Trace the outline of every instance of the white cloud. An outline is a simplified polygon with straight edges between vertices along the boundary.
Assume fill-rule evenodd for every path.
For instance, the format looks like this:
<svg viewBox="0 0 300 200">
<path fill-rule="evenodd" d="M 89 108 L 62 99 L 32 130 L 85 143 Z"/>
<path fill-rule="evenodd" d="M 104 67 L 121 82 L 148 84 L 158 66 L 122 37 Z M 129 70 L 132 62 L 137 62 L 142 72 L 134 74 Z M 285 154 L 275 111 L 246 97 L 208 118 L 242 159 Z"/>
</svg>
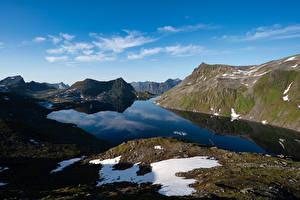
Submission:
<svg viewBox="0 0 300 200">
<path fill-rule="evenodd" d="M 123 30 L 128 34 L 124 37 L 120 36 L 112 36 L 111 38 L 107 38 L 92 33 L 91 36 L 96 37 L 99 41 L 100 42 L 96 42 L 94 41 L 93 43 L 102 50 L 107 51 L 112 51 L 116 53 L 122 53 L 124 49 L 133 47 L 140 46 L 147 43 L 153 42 L 157 40 L 156 38 L 147 37 L 145 36 L 141 33 L 137 31 L 133 31 Z"/>
<path fill-rule="evenodd" d="M 52 41 L 55 45 L 56 44 L 59 43 L 62 39 L 63 38 L 52 36 L 53 35 L 48 35 L 48 36 Z"/>
<path fill-rule="evenodd" d="M 177 27 L 168 26 L 160 27 L 157 29 L 159 32 L 174 32 L 172 33 L 178 32 L 182 32 L 195 31 L 201 29 L 205 29 L 218 28 L 215 26 L 213 26 L 205 24 L 198 24 L 194 25 L 190 25 L 179 27 L 175 28 Z"/>
<path fill-rule="evenodd" d="M 74 54 L 82 52 L 80 51 L 85 51 L 93 48 L 95 46 L 93 45 L 88 43 L 80 42 L 81 43 L 77 43 L 71 44 L 73 43 L 62 44 L 59 48 L 53 49 L 48 49 L 46 52 L 50 54 L 63 54 L 61 53 Z"/>
<path fill-rule="evenodd" d="M 171 26 L 163 26 L 165 27 L 160 27 L 159 26 L 158 31 L 162 31 L 161 32 L 163 31 L 176 32 L 180 31 L 180 30 L 175 28 Z"/>
<path fill-rule="evenodd" d="M 83 55 L 75 57 L 75 60 L 81 62 L 92 62 L 99 61 L 97 62 L 106 61 L 110 61 L 115 60 L 115 57 L 111 56 L 108 56 L 100 52 L 96 53 L 98 54 L 88 55 Z"/>
<path fill-rule="evenodd" d="M 53 63 L 54 62 L 64 61 L 68 60 L 68 57 L 66 56 L 59 56 L 57 57 L 53 56 L 49 56 L 44 58 L 49 62 Z"/>
<path fill-rule="evenodd" d="M 86 50 L 83 50 L 83 52 L 82 50 L 83 54 L 87 55 L 91 55 L 94 51 L 90 49 Z"/>
<path fill-rule="evenodd" d="M 165 47 L 167 53 L 170 53 L 171 55 L 180 56 L 189 56 L 205 52 L 205 48 L 203 46 L 195 45 L 189 45 L 185 46 L 179 45 L 174 45 L 176 46 L 171 46 Z"/>
<path fill-rule="evenodd" d="M 141 53 L 136 54 L 132 54 L 128 55 L 128 59 L 139 59 L 144 57 L 147 56 L 156 54 L 162 51 L 164 49 L 162 48 L 159 47 L 155 48 L 147 49 L 143 49 L 139 52 Z"/>
<path fill-rule="evenodd" d="M 42 42 L 46 40 L 46 38 L 42 37 L 36 37 L 32 40 L 35 42 Z"/>
<path fill-rule="evenodd" d="M 274 24 L 274 25 L 267 27 L 259 27 L 254 29 L 254 31 L 249 31 L 243 36 L 232 36 L 225 35 L 221 38 L 223 39 L 229 39 L 237 41 L 251 41 L 263 39 L 284 39 L 300 37 L 300 24 L 299 24 L 283 27 L 279 24 Z"/>
<path fill-rule="evenodd" d="M 178 43 L 178 45 L 162 47 L 158 47 L 149 49 L 143 49 L 138 53 L 134 54 L 134 53 L 128 55 L 127 58 L 131 60 L 144 58 L 146 56 L 152 55 L 160 53 L 165 53 L 173 56 L 180 57 L 197 55 L 201 54 L 202 55 L 212 55 L 225 54 L 232 53 L 229 51 L 209 50 L 202 46 L 198 45 L 191 45 L 193 44 L 187 45 L 179 45 Z"/>
<path fill-rule="evenodd" d="M 72 35 L 65 33 L 60 33 L 60 36 L 66 40 L 68 40 L 68 41 L 73 39 L 74 38 L 76 37 L 73 35 Z"/>
</svg>

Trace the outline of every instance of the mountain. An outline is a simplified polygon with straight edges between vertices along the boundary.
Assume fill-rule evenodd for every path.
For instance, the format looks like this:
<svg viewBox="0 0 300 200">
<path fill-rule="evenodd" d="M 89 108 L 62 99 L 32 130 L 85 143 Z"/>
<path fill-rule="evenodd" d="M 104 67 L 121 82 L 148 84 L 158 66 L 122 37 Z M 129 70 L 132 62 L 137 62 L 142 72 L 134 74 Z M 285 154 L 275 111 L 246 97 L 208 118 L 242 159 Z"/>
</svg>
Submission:
<svg viewBox="0 0 300 200">
<path fill-rule="evenodd" d="M 61 90 L 51 91 L 49 93 L 41 95 L 40 99 L 41 98 L 56 104 L 56 108 L 62 109 L 61 106 L 66 106 L 69 108 L 75 108 L 79 111 L 89 113 L 94 113 L 103 110 L 113 110 L 121 112 L 131 105 L 136 98 L 136 95 L 133 87 L 121 78 L 113 80 L 109 81 L 99 81 L 91 79 L 86 79 L 75 83 L 70 87 L 66 89 Z"/>
<path fill-rule="evenodd" d="M 6 87 L 6 90 L 9 90 L 20 93 L 35 92 L 47 90 L 54 90 L 57 88 L 46 83 L 40 83 L 33 81 L 29 82 L 25 82 L 22 76 L 16 75 L 18 76 L 14 76 L 8 77 L 0 81 L 0 86 L 2 86 L 2 88 Z"/>
<path fill-rule="evenodd" d="M 21 90 L 25 90 L 26 88 L 26 84 L 23 78 L 21 77 L 23 76 L 16 75 L 18 76 L 14 76 L 8 77 L 0 81 L 0 85 L 3 87 L 7 87 L 6 88 L 14 91 Z"/>
<path fill-rule="evenodd" d="M 135 89 L 138 92 L 148 92 L 152 94 L 156 94 L 158 95 L 162 94 L 170 89 L 175 86 L 179 84 L 182 81 L 179 79 L 169 79 L 166 81 L 161 83 L 153 82 L 145 81 L 147 82 L 132 82 L 131 84 Z"/>
<path fill-rule="evenodd" d="M 33 81 L 26 83 L 26 88 L 27 90 L 36 91 L 50 90 L 52 90 L 57 88 L 47 85 L 49 84 L 44 83 L 40 83 Z"/>
<path fill-rule="evenodd" d="M 62 82 L 58 83 L 51 83 L 53 84 L 49 83 L 46 83 L 48 86 L 53 87 L 57 89 L 66 89 L 70 87 L 68 84 L 65 84 Z"/>
<path fill-rule="evenodd" d="M 231 120 L 241 119 L 259 122 L 263 124 L 269 124 L 300 131 L 300 54 L 268 62 L 260 65 L 248 66 L 211 65 L 203 63 L 198 67 L 178 85 L 162 95 L 159 100 L 155 102 L 156 104 L 169 109 L 192 111 L 224 116 L 233 118 Z"/>
</svg>

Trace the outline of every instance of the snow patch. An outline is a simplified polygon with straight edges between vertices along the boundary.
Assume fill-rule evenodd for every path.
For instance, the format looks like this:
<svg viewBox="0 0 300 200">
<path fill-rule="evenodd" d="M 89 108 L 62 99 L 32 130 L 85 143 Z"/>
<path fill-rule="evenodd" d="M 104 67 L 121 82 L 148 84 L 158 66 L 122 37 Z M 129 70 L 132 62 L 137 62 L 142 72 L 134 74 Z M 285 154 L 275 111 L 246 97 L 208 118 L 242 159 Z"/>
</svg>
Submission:
<svg viewBox="0 0 300 200">
<path fill-rule="evenodd" d="M 292 68 L 296 68 L 298 64 L 294 64 L 296 65 L 291 66 Z"/>
<path fill-rule="evenodd" d="M 0 167 L 0 172 L 2 172 L 9 169 L 8 167 Z"/>
<path fill-rule="evenodd" d="M 291 57 L 287 59 L 283 62 L 291 61 L 295 59 L 295 57 Z"/>
<path fill-rule="evenodd" d="M 262 120 L 261 123 L 265 125 L 267 124 L 267 120 Z"/>
<path fill-rule="evenodd" d="M 288 95 L 284 96 L 283 97 L 283 101 L 289 101 Z"/>
<path fill-rule="evenodd" d="M 155 146 L 154 145 L 154 149 L 159 150 L 164 149 L 159 145 Z"/>
<path fill-rule="evenodd" d="M 0 182 L 0 186 L 8 185 L 7 184 L 7 183 Z"/>
<path fill-rule="evenodd" d="M 264 72 L 260 74 L 254 75 L 256 77 L 262 76 L 270 72 L 271 71 L 268 71 Z"/>
<path fill-rule="evenodd" d="M 95 163 L 103 165 L 102 169 L 98 172 L 101 179 L 96 186 L 117 182 L 125 182 L 144 183 L 149 182 L 153 184 L 158 184 L 162 185 L 161 189 L 158 192 L 163 195 L 170 196 L 181 196 L 190 195 L 197 191 L 193 188 L 189 187 L 189 185 L 197 181 L 194 179 L 188 179 L 181 177 L 176 176 L 176 173 L 181 172 L 187 172 L 199 168 L 210 168 L 214 167 L 221 166 L 214 158 L 210 159 L 204 156 L 199 156 L 187 158 L 171 159 L 161 161 L 153 163 L 151 162 L 152 172 L 146 174 L 138 177 L 136 173 L 139 169 L 138 163 L 135 164 L 130 168 L 123 170 L 114 170 L 113 168 L 115 164 L 119 163 L 120 159 L 120 156 L 118 157 L 95 162 L 95 160 L 89 163 Z"/>
<path fill-rule="evenodd" d="M 180 131 L 173 131 L 173 134 L 182 136 L 186 136 L 188 134 L 186 132 Z"/>
<path fill-rule="evenodd" d="M 281 148 L 285 149 L 285 147 L 283 143 L 285 142 L 285 139 L 279 138 L 279 144 L 283 147 Z"/>
<path fill-rule="evenodd" d="M 73 164 L 76 162 L 77 162 L 85 158 L 85 156 L 83 156 L 79 158 L 75 158 L 63 161 L 58 163 L 59 167 L 51 171 L 50 173 L 55 173 L 59 171 L 62 171 L 64 168 Z"/>
<path fill-rule="evenodd" d="M 43 107 L 48 109 L 52 109 L 53 105 L 52 103 L 46 102 L 38 102 L 39 105 Z"/>
<path fill-rule="evenodd" d="M 284 92 L 283 95 L 284 95 L 288 92 L 290 88 L 293 83 L 292 81 Z"/>
<path fill-rule="evenodd" d="M 4 100 L 9 101 L 10 99 L 10 98 L 6 96 L 5 95 Z"/>
<path fill-rule="evenodd" d="M 234 109 L 232 107 L 231 110 L 231 121 L 232 121 L 236 120 L 240 118 L 240 115 L 236 113 Z"/>
<path fill-rule="evenodd" d="M 28 140 L 32 143 L 37 145 L 38 144 L 40 143 L 33 139 Z"/>
</svg>

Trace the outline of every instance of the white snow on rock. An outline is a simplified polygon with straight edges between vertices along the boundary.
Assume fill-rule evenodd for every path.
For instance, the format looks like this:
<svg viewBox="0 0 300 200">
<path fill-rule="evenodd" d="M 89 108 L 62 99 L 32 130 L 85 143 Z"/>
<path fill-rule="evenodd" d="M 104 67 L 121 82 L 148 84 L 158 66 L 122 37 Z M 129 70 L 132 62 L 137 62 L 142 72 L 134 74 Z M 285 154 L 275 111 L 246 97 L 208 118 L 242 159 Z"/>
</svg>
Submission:
<svg viewBox="0 0 300 200">
<path fill-rule="evenodd" d="M 48 109 L 52 109 L 53 105 L 52 103 L 46 102 L 38 102 L 39 105 L 43 107 Z"/>
<path fill-rule="evenodd" d="M 283 101 L 289 101 L 288 95 L 284 96 L 283 97 Z"/>
<path fill-rule="evenodd" d="M 267 124 L 267 120 L 265 120 L 261 121 L 262 124 L 266 125 Z"/>
<path fill-rule="evenodd" d="M 291 57 L 287 59 L 283 62 L 291 61 L 295 59 L 295 57 Z"/>
<path fill-rule="evenodd" d="M 100 159 L 97 159 L 89 161 L 90 164 L 103 164 L 101 165 L 110 164 L 118 164 L 121 158 L 121 156 L 118 156 L 118 157 L 111 159 L 106 159 L 101 161 Z"/>
<path fill-rule="evenodd" d="M 285 140 L 286 139 L 279 138 L 279 143 L 282 147 L 284 150 L 285 148 L 284 144 Z"/>
<path fill-rule="evenodd" d="M 40 143 L 33 139 L 28 140 L 32 143 L 37 145 L 38 144 Z"/>
<path fill-rule="evenodd" d="M 9 169 L 8 167 L 0 167 L 0 172 L 2 172 Z"/>
<path fill-rule="evenodd" d="M 236 120 L 240 118 L 240 115 L 236 113 L 234 109 L 232 107 L 231 110 L 231 121 L 232 121 Z"/>
<path fill-rule="evenodd" d="M 154 149 L 159 150 L 164 149 L 159 145 L 155 146 L 154 145 Z"/>
<path fill-rule="evenodd" d="M 173 134 L 182 136 L 186 136 L 188 134 L 186 132 L 180 131 L 173 131 Z"/>
<path fill-rule="evenodd" d="M 0 182 L 0 186 L 8 185 L 7 184 L 7 183 Z"/>
<path fill-rule="evenodd" d="M 271 71 L 265 71 L 267 72 L 262 72 L 264 73 L 253 75 L 256 77 L 262 76 L 270 72 Z"/>
<path fill-rule="evenodd" d="M 84 158 L 86 157 L 84 156 L 83 156 L 79 158 L 75 158 L 63 161 L 58 163 L 59 167 L 51 171 L 50 173 L 55 173 L 59 171 L 62 171 L 64 168 L 73 164 L 76 162 L 77 162 L 83 159 Z"/>
<path fill-rule="evenodd" d="M 287 94 L 287 92 L 288 92 L 290 88 L 293 83 L 294 82 L 290 83 L 286 90 L 284 91 L 283 95 Z"/>
<path fill-rule="evenodd" d="M 123 170 L 113 170 L 114 165 L 120 161 L 120 156 L 112 159 L 101 160 L 93 160 L 89 163 L 99 164 L 103 164 L 102 168 L 99 172 L 100 180 L 97 185 L 100 186 L 106 184 L 117 182 L 125 182 L 144 183 L 149 182 L 154 184 L 158 184 L 162 185 L 161 189 L 158 192 L 163 195 L 170 196 L 181 196 L 190 195 L 195 192 L 196 192 L 194 188 L 189 187 L 189 185 L 197 181 L 193 179 L 186 179 L 183 177 L 179 177 L 174 174 L 181 172 L 187 172 L 199 168 L 210 168 L 214 167 L 221 166 L 216 159 L 210 159 L 204 156 L 199 156 L 187 158 L 171 159 L 161 161 L 153 163 L 151 162 L 152 172 L 139 176 L 138 177 L 136 173 L 139 169 L 138 163 L 135 164 L 130 168 Z"/>
<path fill-rule="evenodd" d="M 292 68 L 296 68 L 298 64 L 294 64 L 296 65 L 291 66 Z"/>
</svg>

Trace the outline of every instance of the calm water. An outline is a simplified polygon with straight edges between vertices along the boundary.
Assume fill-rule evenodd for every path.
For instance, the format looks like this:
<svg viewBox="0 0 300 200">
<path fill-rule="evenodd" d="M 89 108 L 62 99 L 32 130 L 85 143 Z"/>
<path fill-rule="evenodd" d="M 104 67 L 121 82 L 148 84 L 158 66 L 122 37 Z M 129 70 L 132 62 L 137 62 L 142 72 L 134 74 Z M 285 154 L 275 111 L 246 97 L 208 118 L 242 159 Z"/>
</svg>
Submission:
<svg viewBox="0 0 300 200">
<path fill-rule="evenodd" d="M 66 110 L 56 111 L 49 114 L 48 118 L 67 123 L 74 123 L 79 127 L 96 136 L 113 144 L 119 144 L 126 141 L 138 138 L 146 138 L 158 136 L 182 138 L 192 141 L 215 146 L 224 149 L 240 152 L 252 152 L 267 153 L 265 150 L 252 142 L 248 140 L 237 137 L 217 135 L 213 134 L 207 130 L 199 127 L 195 125 L 191 122 L 169 111 L 152 104 L 155 99 L 151 99 L 147 101 L 136 101 L 132 106 L 128 108 L 122 113 L 110 111 L 103 111 L 93 114 L 89 114 L 78 112 L 74 110 Z"/>
</svg>

